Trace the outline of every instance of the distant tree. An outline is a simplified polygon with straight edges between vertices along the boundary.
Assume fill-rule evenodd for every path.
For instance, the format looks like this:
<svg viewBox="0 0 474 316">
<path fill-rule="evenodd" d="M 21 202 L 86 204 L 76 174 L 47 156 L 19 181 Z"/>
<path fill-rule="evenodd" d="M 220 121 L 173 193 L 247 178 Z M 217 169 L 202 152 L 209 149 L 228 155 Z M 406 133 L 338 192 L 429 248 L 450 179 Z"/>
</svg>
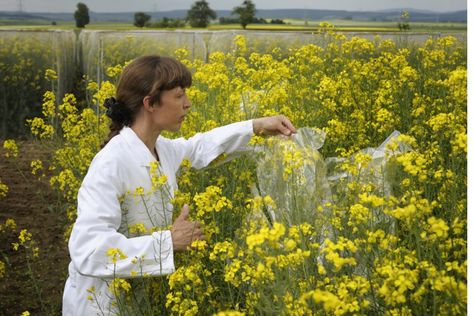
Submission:
<svg viewBox="0 0 474 316">
<path fill-rule="evenodd" d="M 136 12 L 134 16 L 134 25 L 138 27 L 142 28 L 148 23 L 151 18 L 151 16 L 143 12 Z"/>
<path fill-rule="evenodd" d="M 216 13 L 210 8 L 208 3 L 204 0 L 196 1 L 188 12 L 187 15 L 187 19 L 192 27 L 207 27 L 209 24 L 211 19 L 216 19 L 217 17 Z"/>
<path fill-rule="evenodd" d="M 401 31 L 406 31 L 410 29 L 409 20 L 410 16 L 408 11 L 402 11 L 400 15 L 400 20 L 398 23 L 398 27 L 400 30 Z"/>
<path fill-rule="evenodd" d="M 181 28 L 185 26 L 186 24 L 184 20 L 179 19 L 175 19 L 171 18 L 168 22 L 168 27 L 171 28 Z"/>
<path fill-rule="evenodd" d="M 226 17 L 220 17 L 219 19 L 219 23 L 222 24 L 239 24 L 239 22 L 240 22 L 238 18 Z"/>
<path fill-rule="evenodd" d="M 239 15 L 239 19 L 240 23 L 245 30 L 246 26 L 254 20 L 256 12 L 256 9 L 254 3 L 250 0 L 246 0 L 244 1 L 243 1 L 242 5 L 234 8 L 233 10 L 233 14 Z"/>
<path fill-rule="evenodd" d="M 170 24 L 170 19 L 167 17 L 163 17 L 163 19 L 161 21 L 161 27 L 166 28 L 168 28 Z"/>
<path fill-rule="evenodd" d="M 80 28 L 84 28 L 86 26 L 85 25 L 89 24 L 90 19 L 89 18 L 89 11 L 88 6 L 83 3 L 77 3 L 77 9 L 74 13 L 74 17 L 76 22 L 76 27 Z"/>
<path fill-rule="evenodd" d="M 150 27 L 157 28 L 180 28 L 185 26 L 185 21 L 184 21 L 180 19 L 176 19 L 165 17 L 162 18 L 154 23 L 150 24 Z"/>
<path fill-rule="evenodd" d="M 257 18 L 253 17 L 255 18 L 251 21 L 251 23 L 260 24 L 268 24 L 268 21 L 266 19 L 262 18 Z"/>
<path fill-rule="evenodd" d="M 271 19 L 270 24 L 287 24 L 281 19 Z"/>
</svg>

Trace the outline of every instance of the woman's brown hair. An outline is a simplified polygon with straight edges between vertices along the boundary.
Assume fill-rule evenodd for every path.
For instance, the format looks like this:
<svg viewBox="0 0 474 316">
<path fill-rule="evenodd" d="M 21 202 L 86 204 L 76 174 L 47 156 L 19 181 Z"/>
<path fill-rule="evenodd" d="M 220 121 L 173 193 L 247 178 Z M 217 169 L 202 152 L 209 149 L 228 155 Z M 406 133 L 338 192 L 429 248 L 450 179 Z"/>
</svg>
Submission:
<svg viewBox="0 0 474 316">
<path fill-rule="evenodd" d="M 133 123 L 143 104 L 143 99 L 149 95 L 151 104 L 159 103 L 162 91 L 169 90 L 177 87 L 186 88 L 192 85 L 192 77 L 190 71 L 180 62 L 173 58 L 154 55 L 140 57 L 134 60 L 124 68 L 117 86 L 116 98 L 110 98 L 106 100 L 104 105 L 107 109 L 107 114 L 112 120 L 108 139 L 104 145 L 120 132 L 124 126 L 129 126 Z"/>
</svg>

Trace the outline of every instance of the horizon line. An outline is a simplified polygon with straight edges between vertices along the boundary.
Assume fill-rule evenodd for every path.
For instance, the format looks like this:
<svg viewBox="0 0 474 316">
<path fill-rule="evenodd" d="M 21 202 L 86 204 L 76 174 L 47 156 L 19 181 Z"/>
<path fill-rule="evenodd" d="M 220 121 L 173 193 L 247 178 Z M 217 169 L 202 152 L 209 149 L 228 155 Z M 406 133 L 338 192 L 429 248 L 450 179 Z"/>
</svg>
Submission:
<svg viewBox="0 0 474 316">
<path fill-rule="evenodd" d="M 406 10 L 422 11 L 434 13 L 450 13 L 463 11 L 467 11 L 467 9 L 458 9 L 447 11 L 439 11 L 427 9 L 403 8 L 393 8 L 374 10 L 352 10 L 330 9 L 325 9 L 291 8 L 261 8 L 256 10 L 257 12 L 260 10 L 295 10 L 318 11 L 329 11 L 352 12 L 384 12 Z M 140 12 L 149 13 L 168 12 L 188 10 L 190 9 L 174 9 L 172 10 L 167 10 L 145 11 L 141 10 L 137 11 L 99 11 L 89 10 L 89 12 L 96 13 L 109 13 L 113 14 L 122 13 L 129 13 Z M 0 10 L 0 12 L 23 13 L 49 13 L 66 14 L 74 11 L 30 11 L 22 10 L 24 11 L 14 10 Z M 214 11 L 232 11 L 232 9 L 214 9 Z"/>
</svg>

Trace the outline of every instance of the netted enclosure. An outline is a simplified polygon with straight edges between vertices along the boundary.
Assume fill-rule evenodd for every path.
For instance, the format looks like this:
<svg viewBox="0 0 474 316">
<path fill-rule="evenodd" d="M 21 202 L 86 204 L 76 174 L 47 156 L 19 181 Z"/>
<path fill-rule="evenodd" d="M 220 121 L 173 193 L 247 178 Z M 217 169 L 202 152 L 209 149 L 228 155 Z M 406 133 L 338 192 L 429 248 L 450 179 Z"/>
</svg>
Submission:
<svg viewBox="0 0 474 316">
<path fill-rule="evenodd" d="M 41 106 L 44 92 L 51 89 L 60 97 L 71 88 L 76 64 L 76 37 L 73 31 L 32 31 L 0 30 L 0 139 L 25 135 L 27 130 L 25 120 L 41 114 Z"/>
<path fill-rule="evenodd" d="M 173 56 L 178 49 L 185 49 L 189 54 L 190 60 L 199 59 L 207 62 L 211 53 L 219 51 L 225 53 L 232 53 L 236 51 L 235 37 L 239 35 L 245 36 L 246 42 L 246 48 L 245 55 L 249 55 L 253 52 L 262 53 L 287 55 L 290 49 L 295 49 L 308 44 L 313 44 L 324 47 L 332 40 L 326 36 L 329 29 L 321 32 L 295 32 L 227 30 L 223 31 L 185 31 L 181 30 L 169 31 L 93 31 L 86 30 L 81 32 L 78 43 L 82 52 L 83 68 L 84 73 L 91 80 L 99 82 L 109 78 L 107 74 L 107 68 L 122 64 L 136 57 L 149 54 L 169 55 Z M 439 38 L 443 34 L 413 33 L 385 33 L 355 32 L 344 32 L 344 36 L 349 39 L 355 37 L 365 38 L 371 40 L 378 39 L 382 40 L 389 39 L 400 45 L 414 45 L 422 43 L 429 38 Z M 466 33 L 452 34 L 462 41 L 466 40 Z"/>
<path fill-rule="evenodd" d="M 150 54 L 174 56 L 180 59 L 201 60 L 207 63 L 212 53 L 216 52 L 249 58 L 253 53 L 266 54 L 278 59 L 286 58 L 304 45 L 312 44 L 323 48 L 329 45 L 335 45 L 334 38 L 340 38 L 339 43 L 354 41 L 355 46 L 358 39 L 366 39 L 375 43 L 389 40 L 399 47 L 413 48 L 421 45 L 429 38 L 436 40 L 444 35 L 440 33 L 394 33 L 346 32 L 337 34 L 330 27 L 321 29 L 317 32 L 261 31 L 226 30 L 222 31 L 159 30 L 131 31 L 106 31 L 84 30 L 78 34 L 74 31 L 36 31 L 0 30 L 0 139 L 27 135 L 25 121 L 39 114 L 45 91 L 53 91 L 57 94 L 54 101 L 58 104 L 66 92 L 79 92 L 72 89 L 84 89 L 88 82 L 95 82 L 99 85 L 106 80 L 115 82 L 122 66 L 127 62 L 139 56 Z M 449 34 L 461 42 L 466 42 L 466 32 Z M 238 38 L 245 38 L 245 46 L 238 42 Z M 91 105 L 90 95 L 85 103 Z"/>
</svg>

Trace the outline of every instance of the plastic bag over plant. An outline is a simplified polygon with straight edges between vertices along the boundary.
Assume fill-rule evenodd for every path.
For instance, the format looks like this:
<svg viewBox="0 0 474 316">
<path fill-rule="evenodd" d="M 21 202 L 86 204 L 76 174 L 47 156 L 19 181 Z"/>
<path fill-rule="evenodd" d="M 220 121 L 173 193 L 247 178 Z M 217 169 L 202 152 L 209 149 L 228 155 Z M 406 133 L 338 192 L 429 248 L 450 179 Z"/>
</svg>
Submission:
<svg viewBox="0 0 474 316">
<path fill-rule="evenodd" d="M 326 159 L 320 154 L 319 149 L 324 145 L 325 134 L 322 130 L 305 127 L 299 129 L 298 133 L 289 138 L 274 137 L 267 140 L 265 146 L 258 148 L 256 152 L 257 166 L 257 194 L 263 197 L 268 196 L 274 201 L 274 205 L 265 205 L 264 211 L 270 222 L 276 221 L 284 223 L 290 226 L 306 222 L 313 223 L 323 216 L 326 204 L 338 201 L 347 189 L 348 184 L 354 181 L 361 185 L 366 184 L 375 186 L 374 192 L 380 195 L 389 195 L 391 191 L 391 182 L 387 174 L 387 168 L 391 156 L 411 149 L 406 144 L 398 142 L 397 138 L 401 134 L 395 130 L 378 148 L 366 148 L 347 158 L 330 157 Z"/>
<path fill-rule="evenodd" d="M 323 131 L 306 128 L 300 128 L 297 134 L 287 139 L 276 137 L 267 140 L 266 144 L 257 155 L 257 188 L 261 196 L 270 196 L 275 203 L 275 207 L 267 206 L 271 221 L 277 221 L 289 225 L 293 225 L 305 222 L 314 222 L 315 208 L 319 205 L 324 205 L 330 198 L 330 190 L 326 175 L 326 163 L 318 150 L 324 143 L 325 135 Z"/>
</svg>

